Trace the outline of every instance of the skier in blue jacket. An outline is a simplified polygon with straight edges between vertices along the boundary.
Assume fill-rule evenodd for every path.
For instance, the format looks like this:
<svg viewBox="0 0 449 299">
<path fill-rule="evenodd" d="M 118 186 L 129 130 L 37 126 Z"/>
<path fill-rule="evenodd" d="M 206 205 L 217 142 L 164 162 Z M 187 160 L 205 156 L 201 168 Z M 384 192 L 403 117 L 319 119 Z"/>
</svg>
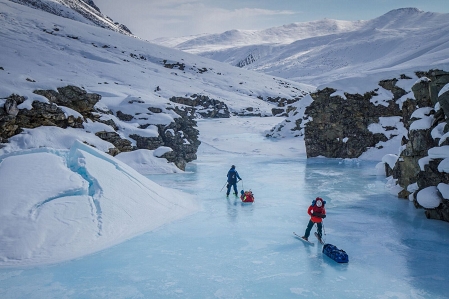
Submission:
<svg viewBox="0 0 449 299">
<path fill-rule="evenodd" d="M 228 171 L 227 176 L 227 191 L 226 195 L 229 196 L 231 188 L 232 186 L 234 189 L 234 195 L 237 196 L 238 196 L 237 185 L 237 179 L 242 180 L 235 168 L 235 165 L 232 165 L 230 170 Z"/>
</svg>

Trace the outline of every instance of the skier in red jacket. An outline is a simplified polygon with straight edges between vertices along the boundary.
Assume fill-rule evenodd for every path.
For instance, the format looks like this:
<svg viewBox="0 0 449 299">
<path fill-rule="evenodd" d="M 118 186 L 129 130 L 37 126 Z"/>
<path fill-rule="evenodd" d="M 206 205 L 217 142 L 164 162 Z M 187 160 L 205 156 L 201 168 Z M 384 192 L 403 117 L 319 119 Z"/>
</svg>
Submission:
<svg viewBox="0 0 449 299">
<path fill-rule="evenodd" d="M 317 232 L 319 241 L 322 242 L 322 219 L 326 217 L 326 212 L 324 206 L 326 202 L 321 198 L 317 197 L 312 203 L 309 207 L 307 212 L 311 217 L 308 224 L 306 229 L 305 234 L 302 238 L 308 241 L 308 238 L 310 234 L 310 232 L 315 223 L 317 224 Z"/>
</svg>

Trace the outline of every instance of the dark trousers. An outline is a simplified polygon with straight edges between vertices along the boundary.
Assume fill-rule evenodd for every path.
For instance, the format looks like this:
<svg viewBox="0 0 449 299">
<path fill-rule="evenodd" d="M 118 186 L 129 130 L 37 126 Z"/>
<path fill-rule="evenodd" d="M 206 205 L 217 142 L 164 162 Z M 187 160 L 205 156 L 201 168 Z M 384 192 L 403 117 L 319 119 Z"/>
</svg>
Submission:
<svg viewBox="0 0 449 299">
<path fill-rule="evenodd" d="M 305 236 L 307 239 L 310 235 L 311 229 L 312 229 L 315 223 L 311 220 L 310 219 L 306 229 L 304 237 Z M 317 224 L 317 232 L 320 238 L 322 238 L 322 223 L 320 222 L 319 222 L 315 224 Z"/>
<path fill-rule="evenodd" d="M 236 195 L 238 195 L 237 187 L 237 183 L 232 183 L 234 184 L 228 183 L 227 188 L 227 193 L 225 194 L 229 195 L 230 193 L 231 187 L 235 188 L 234 189 L 235 196 Z"/>
</svg>

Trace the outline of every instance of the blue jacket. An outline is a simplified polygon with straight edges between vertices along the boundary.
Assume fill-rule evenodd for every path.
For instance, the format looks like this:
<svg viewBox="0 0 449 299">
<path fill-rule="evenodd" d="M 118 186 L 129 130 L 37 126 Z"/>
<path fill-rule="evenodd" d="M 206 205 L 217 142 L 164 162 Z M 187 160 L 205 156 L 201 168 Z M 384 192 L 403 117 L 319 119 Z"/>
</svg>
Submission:
<svg viewBox="0 0 449 299">
<path fill-rule="evenodd" d="M 228 171 L 227 176 L 227 182 L 230 184 L 235 184 L 237 181 L 237 179 L 241 180 L 241 179 L 238 173 L 235 169 L 236 168 L 232 168 Z"/>
</svg>

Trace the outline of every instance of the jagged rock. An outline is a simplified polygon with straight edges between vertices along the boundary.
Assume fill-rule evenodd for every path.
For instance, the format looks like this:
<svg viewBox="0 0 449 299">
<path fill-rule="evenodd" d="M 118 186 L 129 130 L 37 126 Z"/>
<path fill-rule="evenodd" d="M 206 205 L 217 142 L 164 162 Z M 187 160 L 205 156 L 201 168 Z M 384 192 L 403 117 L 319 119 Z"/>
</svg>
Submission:
<svg viewBox="0 0 449 299">
<path fill-rule="evenodd" d="M 161 137 L 160 136 L 156 137 L 143 137 L 139 135 L 135 134 L 130 134 L 132 135 L 128 136 L 136 141 L 136 145 L 138 149 L 143 149 L 154 150 L 158 148 L 159 147 L 164 145 L 164 143 Z"/>
<path fill-rule="evenodd" d="M 131 35 L 133 34 L 131 30 L 125 25 L 123 24 L 118 24 L 117 22 L 114 24 L 118 25 L 119 29 L 124 30 L 122 31 L 126 32 Z"/>
<path fill-rule="evenodd" d="M 126 139 L 122 139 L 118 133 L 114 132 L 99 131 L 101 132 L 96 132 L 95 135 L 102 139 L 111 143 L 115 146 L 115 148 L 109 150 L 109 153 L 114 156 L 119 153 L 122 152 L 128 152 L 134 150 L 134 149 L 130 141 Z"/>
<path fill-rule="evenodd" d="M 285 110 L 286 109 L 278 108 L 272 108 L 272 114 L 275 116 L 287 116 L 287 114 Z"/>
<path fill-rule="evenodd" d="M 184 70 L 185 68 L 185 64 L 183 63 L 176 62 L 172 63 L 168 63 L 168 61 L 167 60 L 163 60 L 163 63 L 164 67 L 172 69 L 174 68 L 178 68 L 180 70 Z"/>
<path fill-rule="evenodd" d="M 393 168 L 392 172 L 386 172 L 387 176 L 391 175 L 398 180 L 398 184 L 401 186 L 408 186 L 412 184 L 416 183 L 417 177 L 420 171 L 420 168 L 418 164 L 418 160 L 422 157 L 408 156 L 400 157 Z M 399 195 L 398 193 L 398 198 L 408 198 L 409 193 L 404 191 Z M 406 188 L 403 189 L 406 190 Z"/>
<path fill-rule="evenodd" d="M 417 183 L 420 190 L 425 188 L 429 186 L 436 186 L 440 183 L 444 183 L 449 184 L 449 174 L 445 173 L 440 173 L 438 170 L 438 164 L 444 159 L 436 159 L 430 161 L 429 164 L 425 165 L 424 170 L 425 171 L 420 171 L 417 176 Z"/>
<path fill-rule="evenodd" d="M 119 119 L 123 121 L 131 121 L 134 117 L 132 115 L 126 114 L 120 111 L 117 111 L 116 115 L 118 119 Z"/>
<path fill-rule="evenodd" d="M 93 1 L 94 0 L 81 0 L 99 12 L 101 12 L 100 10 Z"/>
<path fill-rule="evenodd" d="M 442 220 L 448 222 L 449 222 L 449 202 L 446 200 L 445 202 L 441 203 L 439 207 L 434 209 L 427 209 L 425 212 L 425 216 L 429 219 Z"/>
<path fill-rule="evenodd" d="M 115 131 L 119 130 L 119 129 L 115 122 L 111 119 L 107 120 L 103 120 L 99 119 L 98 121 L 107 125 L 111 126 Z"/>
<path fill-rule="evenodd" d="M 430 80 L 421 80 L 412 87 L 412 90 L 414 94 L 415 99 L 415 106 L 420 107 L 427 107 L 431 105 L 430 86 Z"/>
<path fill-rule="evenodd" d="M 406 91 L 401 88 L 397 87 L 396 84 L 398 81 L 399 80 L 395 78 L 393 79 L 387 80 L 383 80 L 379 82 L 379 86 L 383 87 L 383 88 L 392 92 L 393 94 L 394 99 L 398 99 L 405 95 L 406 93 Z"/>
<path fill-rule="evenodd" d="M 41 95 L 45 97 L 52 103 L 56 104 L 60 106 L 65 106 L 74 110 L 80 113 L 85 118 L 95 119 L 95 117 L 92 113 L 95 105 L 102 97 L 98 94 L 92 93 L 88 93 L 84 90 L 78 87 L 69 85 L 69 86 L 58 88 L 57 91 L 51 90 L 37 90 L 33 93 Z"/>
<path fill-rule="evenodd" d="M 163 110 L 161 108 L 153 107 L 149 107 L 148 110 L 153 113 L 162 113 Z"/>
<path fill-rule="evenodd" d="M 408 131 L 408 139 L 403 140 L 405 147 L 395 165 L 392 174 L 393 177 L 404 190 L 399 193 L 397 197 L 408 197 L 409 193 L 406 191 L 409 185 L 417 183 L 418 189 L 413 194 L 413 200 L 415 207 L 422 208 L 416 200 L 416 195 L 419 191 L 428 187 L 436 186 L 440 183 L 449 184 L 449 174 L 438 172 L 438 165 L 442 159 L 431 159 L 424 167 L 423 171 L 419 165 L 419 161 L 428 156 L 428 150 L 448 143 L 448 140 L 439 145 L 439 138 L 433 139 L 431 132 L 440 123 L 448 121 L 448 113 L 443 108 L 449 96 L 444 93 L 438 97 L 438 93 L 445 85 L 449 83 L 449 73 L 438 70 L 432 70 L 428 72 L 418 72 L 417 75 L 422 78 L 412 88 L 416 100 L 405 102 L 403 106 L 404 124 Z M 430 128 L 426 128 L 414 130 L 410 130 L 410 127 L 416 119 L 410 117 L 417 108 L 428 107 L 433 108 L 438 101 L 441 108 L 439 111 L 430 110 L 434 115 L 434 121 Z M 427 218 L 449 221 L 449 205 L 446 199 L 439 207 L 432 209 L 425 209 L 425 214 Z M 449 131 L 446 124 L 445 132 Z"/>
<path fill-rule="evenodd" d="M 430 130 L 413 130 L 409 132 L 409 140 L 406 144 L 405 148 L 401 155 L 401 156 L 416 157 L 422 157 L 427 156 L 427 150 L 432 147 L 438 145 L 432 138 Z"/>
<path fill-rule="evenodd" d="M 240 116 L 246 116 L 257 117 L 268 116 L 266 115 L 262 115 L 262 113 L 259 108 L 249 107 L 248 107 L 239 111 L 235 111 L 234 110 L 233 115 Z"/>
<path fill-rule="evenodd" d="M 6 99 L 4 106 L 0 108 L 0 143 L 6 143 L 8 138 L 16 134 L 20 133 L 20 129 L 18 124 L 16 124 L 16 116 L 21 111 L 15 111 L 14 107 L 16 107 L 25 101 L 25 98 L 14 94 Z"/>
<path fill-rule="evenodd" d="M 229 118 L 230 114 L 229 110 L 227 106 L 224 102 L 217 100 L 211 99 L 207 96 L 194 94 L 190 97 L 171 97 L 169 100 L 172 102 L 195 108 L 194 112 L 200 115 L 205 118 Z"/>
<path fill-rule="evenodd" d="M 177 167 L 184 170 L 187 163 L 197 159 L 196 151 L 201 143 L 198 139 L 199 131 L 195 128 L 197 124 L 192 113 L 175 107 L 174 111 L 182 117 L 177 118 L 167 126 L 158 125 L 159 133 L 164 142 L 164 145 L 173 149 L 174 150 L 163 155 L 169 162 L 174 162 Z M 171 133 L 175 131 L 175 134 Z"/>
<path fill-rule="evenodd" d="M 249 53 L 246 58 L 243 59 L 236 64 L 237 67 L 243 68 L 245 66 L 249 65 L 253 63 L 258 60 L 258 55 L 253 53 Z"/>
<path fill-rule="evenodd" d="M 278 107 L 286 107 L 300 100 L 302 98 L 290 98 L 290 99 L 278 97 L 275 98 L 269 97 L 268 96 L 266 100 L 267 102 L 276 103 Z"/>
<path fill-rule="evenodd" d="M 441 108 L 442 112 L 441 114 L 448 116 L 449 114 L 449 90 L 445 92 L 438 98 Z M 446 121 L 446 126 L 445 130 L 446 132 L 449 131 L 449 118 L 447 118 Z"/>
<path fill-rule="evenodd" d="M 4 107 L 5 113 L 13 117 L 17 116 L 19 110 L 17 107 L 17 103 L 14 101 L 10 99 L 9 99 L 5 102 Z"/>
<path fill-rule="evenodd" d="M 199 131 L 195 128 L 196 124 L 192 111 L 176 107 L 172 108 L 180 117 L 174 119 L 174 121 L 167 125 L 156 125 L 158 129 L 159 135 L 158 137 L 144 137 L 134 134 L 129 137 L 135 140 L 138 149 L 145 149 L 154 150 L 162 146 L 170 147 L 172 151 L 168 152 L 160 157 L 165 158 L 170 162 L 174 162 L 176 166 L 182 170 L 185 170 L 186 164 L 196 159 L 197 158 L 196 153 L 201 142 L 198 139 Z"/>
<path fill-rule="evenodd" d="M 373 133 L 367 129 L 370 124 L 378 123 L 379 117 L 394 116 L 400 116 L 401 112 L 394 98 L 389 102 L 388 108 L 382 105 L 375 105 L 369 101 L 375 94 L 375 92 L 367 93 L 363 95 L 357 94 L 346 94 L 346 100 L 338 96 L 330 96 L 336 91 L 330 88 L 326 88 L 310 95 L 314 100 L 306 109 L 305 114 L 314 120 L 307 123 L 305 127 L 305 144 L 308 157 L 324 156 L 331 158 L 357 158 L 370 147 L 374 147 L 381 141 L 387 141 L 386 135 Z M 397 92 L 398 96 L 403 93 Z"/>
<path fill-rule="evenodd" d="M 11 107 L 16 107 L 24 102 L 24 98 L 16 95 L 12 95 L 7 98 L 4 106 L 0 114 L 0 136 L 2 143 L 7 142 L 7 139 L 17 134 L 21 133 L 23 128 L 34 128 L 42 126 L 57 126 L 63 128 L 71 127 L 76 128 L 82 128 L 83 121 L 80 117 L 76 118 L 72 116 L 66 117 L 65 112 L 54 103 L 47 103 L 35 101 L 32 104 L 32 109 L 19 109 L 12 114 L 8 114 L 7 110 L 11 111 Z"/>
</svg>

